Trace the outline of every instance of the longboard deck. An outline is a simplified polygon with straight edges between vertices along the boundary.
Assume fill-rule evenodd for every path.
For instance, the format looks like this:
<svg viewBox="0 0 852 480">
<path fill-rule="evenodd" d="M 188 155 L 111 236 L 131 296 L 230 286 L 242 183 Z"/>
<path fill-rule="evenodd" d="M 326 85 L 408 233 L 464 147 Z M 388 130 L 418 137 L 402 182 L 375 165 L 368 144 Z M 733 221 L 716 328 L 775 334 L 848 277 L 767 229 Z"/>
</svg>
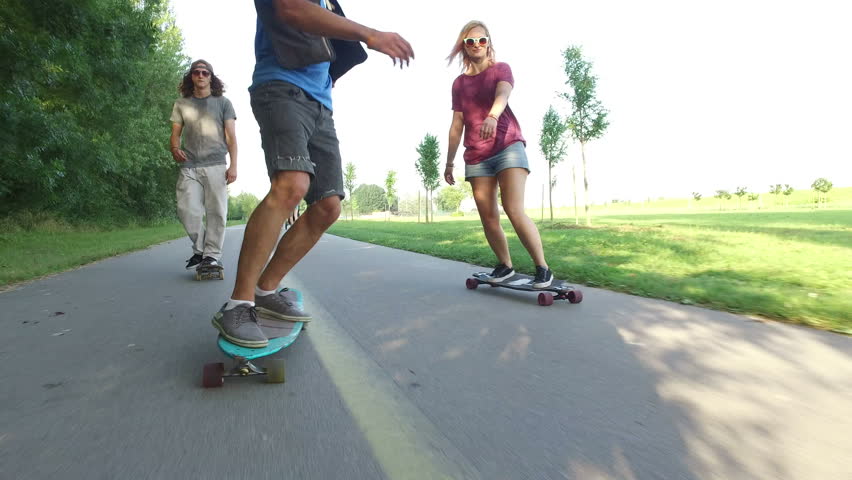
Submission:
<svg viewBox="0 0 852 480">
<path fill-rule="evenodd" d="M 501 282 L 497 282 L 491 281 L 489 273 L 484 272 L 473 273 L 473 277 L 482 283 L 490 285 L 524 291 L 548 291 L 556 293 L 566 293 L 576 289 L 563 280 L 553 280 L 550 286 L 542 288 L 536 288 L 532 286 L 534 278 L 529 275 L 517 273 L 508 279 Z"/>
<path fill-rule="evenodd" d="M 222 352 L 230 357 L 240 357 L 250 360 L 273 354 L 287 347 L 294 342 L 299 335 L 303 328 L 305 322 L 299 322 L 277 321 L 259 318 L 259 323 L 264 333 L 269 339 L 269 343 L 266 347 L 258 348 L 250 348 L 239 346 L 228 341 L 220 335 L 218 338 L 217 344 Z"/>
<path fill-rule="evenodd" d="M 232 358 L 238 356 L 250 360 L 273 354 L 287 347 L 295 341 L 304 327 L 304 322 L 297 322 L 274 320 L 258 314 L 258 325 L 269 340 L 269 344 L 265 347 L 259 348 L 253 348 L 243 347 L 230 342 L 222 336 L 218 337 L 217 344 L 222 352 Z M 301 292 L 291 289 L 297 296 L 296 302 L 301 308 L 303 299 Z"/>
<path fill-rule="evenodd" d="M 538 292 L 538 296 L 537 300 L 539 305 L 544 306 L 552 305 L 555 300 L 567 300 L 571 303 L 580 303 L 583 297 L 582 291 L 561 280 L 553 280 L 549 287 L 537 288 L 533 287 L 533 277 L 523 274 L 518 273 L 507 279 L 499 282 L 493 281 L 488 273 L 484 272 L 477 272 L 465 281 L 467 289 L 475 289 L 480 285 L 484 284 L 496 287 L 506 288 L 521 291 Z"/>
</svg>

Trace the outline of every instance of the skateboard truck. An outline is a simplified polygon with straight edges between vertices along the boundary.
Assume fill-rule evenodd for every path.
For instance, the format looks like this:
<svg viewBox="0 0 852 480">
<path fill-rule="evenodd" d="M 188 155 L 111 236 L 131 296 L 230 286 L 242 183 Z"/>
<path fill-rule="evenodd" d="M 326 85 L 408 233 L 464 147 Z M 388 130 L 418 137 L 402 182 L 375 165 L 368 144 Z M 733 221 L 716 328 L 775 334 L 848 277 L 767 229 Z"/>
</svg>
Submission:
<svg viewBox="0 0 852 480">
<path fill-rule="evenodd" d="M 224 378 L 229 377 L 243 377 L 263 375 L 267 376 L 267 383 L 285 383 L 285 364 L 284 359 L 280 358 L 268 359 L 268 367 L 259 367 L 244 357 L 239 356 L 235 356 L 233 365 L 230 370 L 226 372 L 223 363 L 209 363 L 204 366 L 202 383 L 205 388 L 220 387 L 224 384 Z"/>
<path fill-rule="evenodd" d="M 238 356 L 234 358 L 235 363 L 229 373 L 225 374 L 225 376 L 240 376 L 261 375 L 265 375 L 267 372 L 265 368 L 258 367 L 245 358 Z"/>
<path fill-rule="evenodd" d="M 285 362 L 283 358 L 270 356 L 291 345 L 297 338 L 304 327 L 304 322 L 272 321 L 259 321 L 259 326 L 268 339 L 268 344 L 262 347 L 253 348 L 241 346 L 230 342 L 220 334 L 217 340 L 218 347 L 225 355 L 233 359 L 233 366 L 226 372 L 224 363 L 208 363 L 203 366 L 202 386 L 206 388 L 223 387 L 225 377 L 244 377 L 264 375 L 268 383 L 285 383 Z M 261 357 L 269 357 L 264 363 L 265 367 L 258 366 L 252 362 Z M 301 293 L 294 290 L 297 295 L 298 301 L 301 306 Z"/>
</svg>

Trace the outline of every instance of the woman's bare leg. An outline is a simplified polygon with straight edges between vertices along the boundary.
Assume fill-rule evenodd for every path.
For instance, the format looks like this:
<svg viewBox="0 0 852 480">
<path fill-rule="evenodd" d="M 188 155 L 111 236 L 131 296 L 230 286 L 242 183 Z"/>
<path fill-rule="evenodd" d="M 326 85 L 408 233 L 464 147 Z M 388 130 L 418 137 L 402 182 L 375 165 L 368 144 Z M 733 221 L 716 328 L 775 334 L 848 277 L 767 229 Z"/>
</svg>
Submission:
<svg viewBox="0 0 852 480">
<path fill-rule="evenodd" d="M 524 205 L 525 185 L 528 174 L 526 168 L 508 168 L 498 172 L 497 177 L 501 192 L 503 208 L 520 240 L 530 255 L 535 265 L 547 267 L 540 234 L 535 224 L 524 211 Z"/>
<path fill-rule="evenodd" d="M 499 262 L 507 266 L 512 266 L 507 240 L 500 224 L 500 218 L 497 201 L 497 179 L 493 177 L 472 177 L 471 182 L 473 195 L 484 230 L 485 235 L 490 247 L 497 257 Z"/>
</svg>

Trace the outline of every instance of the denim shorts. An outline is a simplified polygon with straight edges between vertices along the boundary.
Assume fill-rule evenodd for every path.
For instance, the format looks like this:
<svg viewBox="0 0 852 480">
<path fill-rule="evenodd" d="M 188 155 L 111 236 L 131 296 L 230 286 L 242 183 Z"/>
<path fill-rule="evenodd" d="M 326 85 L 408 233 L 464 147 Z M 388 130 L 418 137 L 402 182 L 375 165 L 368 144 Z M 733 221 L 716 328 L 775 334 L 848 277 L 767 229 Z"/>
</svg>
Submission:
<svg viewBox="0 0 852 480">
<path fill-rule="evenodd" d="M 519 167 L 530 171 L 527 157 L 525 151 L 525 147 L 523 142 L 518 141 L 510 145 L 495 155 L 477 164 L 465 164 L 465 179 L 476 177 L 494 177 L 499 172 L 505 169 Z"/>
<path fill-rule="evenodd" d="M 343 199 L 345 195 L 340 151 L 331 111 L 304 92 L 301 88 L 283 81 L 272 81 L 254 88 L 250 93 L 252 110 L 260 128 L 261 139 L 270 180 L 279 171 L 305 171 L 311 176 L 311 183 L 305 199 L 309 205 L 324 198 L 335 195 Z"/>
</svg>

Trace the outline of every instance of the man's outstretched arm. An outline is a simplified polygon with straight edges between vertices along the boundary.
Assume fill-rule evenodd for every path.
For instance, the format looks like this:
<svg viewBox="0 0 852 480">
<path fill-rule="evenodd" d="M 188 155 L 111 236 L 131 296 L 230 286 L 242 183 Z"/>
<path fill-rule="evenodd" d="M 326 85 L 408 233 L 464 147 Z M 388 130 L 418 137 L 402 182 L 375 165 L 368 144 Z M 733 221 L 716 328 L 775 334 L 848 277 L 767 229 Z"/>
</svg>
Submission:
<svg viewBox="0 0 852 480">
<path fill-rule="evenodd" d="M 352 21 L 344 17 L 337 15 L 322 7 L 307 0 L 274 0 L 276 13 L 280 20 L 302 31 L 336 39 L 364 42 L 368 48 L 385 54 L 392 58 L 395 65 L 398 59 L 401 67 L 415 57 L 412 47 L 405 39 L 396 33 L 388 32 L 381 32 Z"/>
</svg>

